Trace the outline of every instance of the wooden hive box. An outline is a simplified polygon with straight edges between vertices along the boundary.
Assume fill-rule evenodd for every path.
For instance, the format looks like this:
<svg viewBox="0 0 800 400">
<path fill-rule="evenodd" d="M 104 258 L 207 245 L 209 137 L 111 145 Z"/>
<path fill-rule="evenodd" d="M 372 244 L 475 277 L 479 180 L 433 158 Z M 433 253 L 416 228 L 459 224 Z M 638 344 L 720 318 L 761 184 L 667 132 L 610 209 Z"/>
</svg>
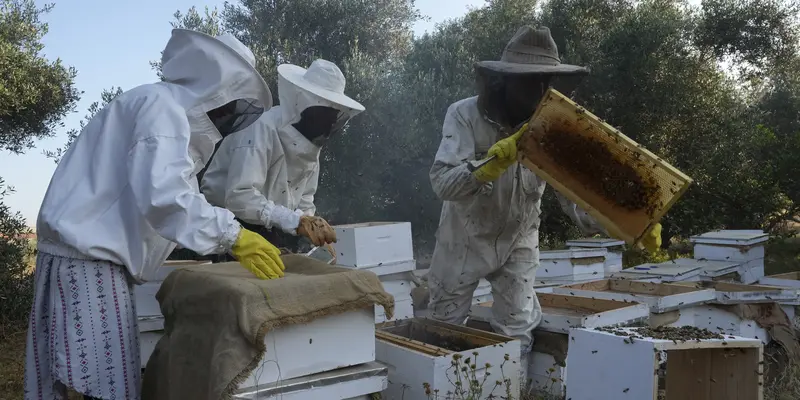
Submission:
<svg viewBox="0 0 800 400">
<path fill-rule="evenodd" d="M 627 301 L 648 304 L 652 313 L 661 313 L 704 303 L 717 299 L 713 289 L 702 289 L 663 283 L 638 282 L 627 280 L 601 280 L 593 282 L 571 285 L 553 289 L 555 293 L 560 294 L 620 301 Z"/>
<path fill-rule="evenodd" d="M 760 340 L 729 336 L 720 339 L 674 340 L 656 339 L 639 335 L 633 340 L 624 333 L 635 334 L 631 329 L 617 329 L 615 333 L 584 329 L 571 330 L 567 362 L 571 384 L 567 385 L 566 398 L 574 400 L 622 399 L 643 400 L 763 400 L 763 349 Z M 658 388 L 663 381 L 663 390 Z"/>
<path fill-rule="evenodd" d="M 550 88 L 545 94 L 532 119 L 531 125 L 542 123 L 545 129 L 541 132 L 530 130 L 519 141 L 520 161 L 558 191 L 585 210 L 608 230 L 609 234 L 630 244 L 638 242 L 651 226 L 659 221 L 688 188 L 692 179 L 554 89 Z M 612 165 L 622 165 L 609 172 L 600 167 Z M 612 192 L 616 199 L 608 198 L 607 192 Z M 617 160 L 606 162 L 599 160 Z"/>
</svg>

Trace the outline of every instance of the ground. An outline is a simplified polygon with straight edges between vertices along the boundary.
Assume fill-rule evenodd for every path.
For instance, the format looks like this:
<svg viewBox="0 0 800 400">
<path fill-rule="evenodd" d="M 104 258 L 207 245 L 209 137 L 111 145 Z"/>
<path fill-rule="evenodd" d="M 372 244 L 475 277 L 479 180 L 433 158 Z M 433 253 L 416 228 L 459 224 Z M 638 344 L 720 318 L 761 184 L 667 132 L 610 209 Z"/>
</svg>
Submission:
<svg viewBox="0 0 800 400">
<path fill-rule="evenodd" d="M 22 388 L 25 348 L 25 324 L 17 327 L 2 327 L 0 341 L 0 399 L 19 399 L 23 397 Z M 769 244 L 766 250 L 766 274 L 774 274 L 795 271 L 800 271 L 800 237 L 791 239 L 775 241 Z M 783 367 L 776 380 L 765 388 L 765 400 L 793 400 L 800 399 L 800 366 Z M 548 398 L 527 397 L 520 400 L 556 400 Z M 70 400 L 80 400 L 80 396 L 70 395 Z M 770 357 L 765 357 L 770 364 Z"/>
</svg>

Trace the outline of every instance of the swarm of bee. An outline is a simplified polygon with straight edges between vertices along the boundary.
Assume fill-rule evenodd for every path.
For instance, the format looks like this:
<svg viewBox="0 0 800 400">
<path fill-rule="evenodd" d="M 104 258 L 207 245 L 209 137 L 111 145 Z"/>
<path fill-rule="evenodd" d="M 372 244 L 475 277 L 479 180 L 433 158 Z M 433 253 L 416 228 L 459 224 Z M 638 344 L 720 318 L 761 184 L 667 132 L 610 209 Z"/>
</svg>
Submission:
<svg viewBox="0 0 800 400">
<path fill-rule="evenodd" d="M 584 185 L 599 195 L 612 201 L 619 206 L 631 211 L 645 210 L 651 216 L 655 210 L 658 199 L 658 187 L 655 181 L 651 178 L 641 176 L 632 166 L 623 162 L 610 151 L 606 145 L 599 140 L 571 132 L 558 129 L 550 129 L 539 138 L 541 149 L 547 153 L 558 165 L 564 168 Z"/>
</svg>

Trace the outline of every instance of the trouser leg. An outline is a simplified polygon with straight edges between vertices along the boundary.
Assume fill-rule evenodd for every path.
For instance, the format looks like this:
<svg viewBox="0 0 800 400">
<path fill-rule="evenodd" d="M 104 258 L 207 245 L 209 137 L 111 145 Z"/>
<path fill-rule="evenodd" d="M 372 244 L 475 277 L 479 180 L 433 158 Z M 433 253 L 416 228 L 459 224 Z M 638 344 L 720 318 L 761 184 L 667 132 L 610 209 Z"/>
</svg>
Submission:
<svg viewBox="0 0 800 400">
<path fill-rule="evenodd" d="M 538 264 L 534 262 L 524 262 L 515 261 L 507 263 L 497 271 L 491 274 L 486 278 L 491 282 L 493 299 L 491 325 L 494 331 L 517 339 L 521 341 L 520 364 L 520 383 L 522 387 L 526 387 L 529 354 L 533 344 L 533 329 L 537 327 L 541 321 L 542 311 L 533 287 Z"/>
<path fill-rule="evenodd" d="M 478 285 L 478 282 L 463 284 L 459 285 L 452 290 L 447 290 L 435 279 L 429 275 L 429 288 L 430 292 L 429 309 L 431 312 L 431 318 L 439 321 L 461 325 L 464 324 L 469 314 L 474 292 Z"/>
</svg>

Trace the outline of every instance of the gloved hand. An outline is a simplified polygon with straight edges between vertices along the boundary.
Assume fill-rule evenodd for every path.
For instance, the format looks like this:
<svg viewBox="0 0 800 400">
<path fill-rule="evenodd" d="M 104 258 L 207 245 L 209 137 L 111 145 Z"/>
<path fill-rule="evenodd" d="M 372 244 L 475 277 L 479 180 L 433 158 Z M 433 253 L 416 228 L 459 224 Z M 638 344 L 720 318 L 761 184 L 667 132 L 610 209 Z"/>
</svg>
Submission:
<svg viewBox="0 0 800 400">
<path fill-rule="evenodd" d="M 300 218 L 300 222 L 297 231 L 298 235 L 306 237 L 316 246 L 320 246 L 331 243 L 337 242 L 336 233 L 326 220 L 320 217 L 314 216 L 304 216 Z"/>
<path fill-rule="evenodd" d="M 640 241 L 641 244 L 648 252 L 653 253 L 657 251 L 661 248 L 662 243 L 662 239 L 661 235 L 662 231 L 662 227 L 660 223 L 656 223 L 642 238 Z"/>
<path fill-rule="evenodd" d="M 234 257 L 257 277 L 261 279 L 273 279 L 283 277 L 285 267 L 280 257 L 280 250 L 258 234 L 242 227 L 236 242 L 231 251 Z"/>
<path fill-rule="evenodd" d="M 517 132 L 510 136 L 495 143 L 489 150 L 486 157 L 496 156 L 496 158 L 474 171 L 473 174 L 480 182 L 489 182 L 498 179 L 517 159 L 517 143 L 523 133 L 527 131 L 528 125 L 526 122 Z"/>
</svg>

